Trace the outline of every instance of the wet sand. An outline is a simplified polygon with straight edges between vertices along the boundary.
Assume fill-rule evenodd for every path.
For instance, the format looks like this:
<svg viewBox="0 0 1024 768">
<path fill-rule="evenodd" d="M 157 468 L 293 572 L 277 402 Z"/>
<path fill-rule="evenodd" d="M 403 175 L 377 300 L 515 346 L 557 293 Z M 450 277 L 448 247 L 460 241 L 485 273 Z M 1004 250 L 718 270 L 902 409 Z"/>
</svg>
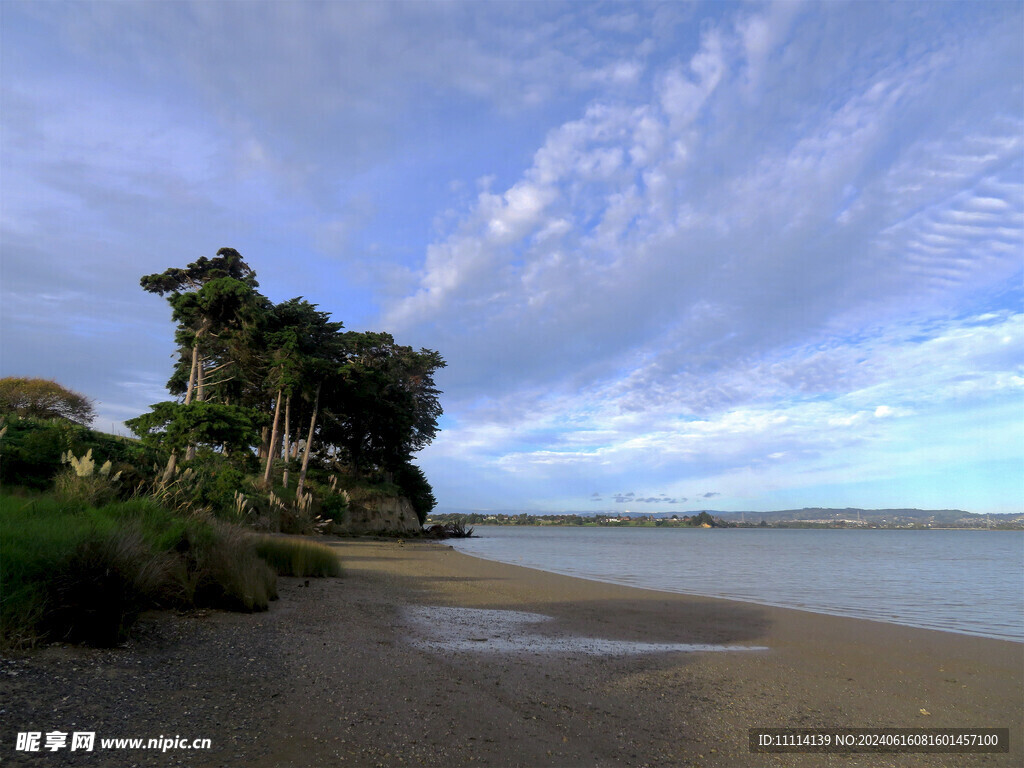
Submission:
<svg viewBox="0 0 1024 768">
<path fill-rule="evenodd" d="M 433 543 L 350 540 L 335 543 L 347 572 L 341 580 L 282 579 L 282 599 L 265 615 L 150 616 L 141 626 L 141 637 L 122 650 L 50 648 L 13 664 L 17 676 L 8 679 L 0 757 L 10 764 L 12 731 L 58 727 L 74 719 L 101 734 L 210 736 L 215 747 L 208 753 L 47 754 L 46 765 L 465 766 L 1012 766 L 1024 764 L 1024 644 L 603 584 L 480 560 Z M 1001 727 L 1011 731 L 1010 754 L 750 754 L 749 727 L 807 727 Z"/>
</svg>

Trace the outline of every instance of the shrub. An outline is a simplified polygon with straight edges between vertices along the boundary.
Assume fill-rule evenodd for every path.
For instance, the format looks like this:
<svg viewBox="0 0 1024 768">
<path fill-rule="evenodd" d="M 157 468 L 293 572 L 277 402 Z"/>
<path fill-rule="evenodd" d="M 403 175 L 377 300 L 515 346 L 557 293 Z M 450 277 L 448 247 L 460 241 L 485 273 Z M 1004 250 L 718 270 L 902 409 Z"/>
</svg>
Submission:
<svg viewBox="0 0 1024 768">
<path fill-rule="evenodd" d="M 337 555 L 333 549 L 327 545 L 300 539 L 272 536 L 263 536 L 258 538 L 255 552 L 281 575 L 288 576 L 336 577 L 341 575 L 342 569 Z"/>
<path fill-rule="evenodd" d="M 0 379 L 0 414 L 9 414 L 46 419 L 61 418 L 82 424 L 89 424 L 95 417 L 94 407 L 90 399 L 80 394 L 67 389 L 54 381 L 37 378 L 8 377 Z"/>
<path fill-rule="evenodd" d="M 439 539 L 454 538 L 466 538 L 473 537 L 474 533 L 474 528 L 468 528 L 460 521 L 448 521 L 450 522 L 436 524 L 427 526 L 423 529 L 423 533 L 426 537 Z"/>
<path fill-rule="evenodd" d="M 207 449 L 203 448 L 198 451 L 196 459 L 181 466 L 192 473 L 192 482 L 190 490 L 191 502 L 194 507 L 208 509 L 216 516 L 231 520 L 236 516 L 236 493 L 252 486 L 246 471 L 247 457 L 241 455 L 228 457 Z"/>
<path fill-rule="evenodd" d="M 111 473 L 112 465 L 109 459 L 97 469 L 96 463 L 92 458 L 92 448 L 77 459 L 70 450 L 62 456 L 62 463 L 71 465 L 55 477 L 55 491 L 58 499 L 71 505 L 94 506 L 106 504 L 117 498 L 121 472 Z"/>
<path fill-rule="evenodd" d="M 411 503 L 421 525 L 425 522 L 426 518 L 436 505 L 436 499 L 433 494 L 431 486 L 427 480 L 425 475 L 419 467 L 410 463 L 406 463 L 398 468 L 394 474 L 395 482 L 401 489 L 402 493 Z"/>
<path fill-rule="evenodd" d="M 2 494 L 0 504 L 0 647 L 29 647 L 47 638 L 106 645 L 120 641 L 141 609 L 164 606 L 206 606 L 248 611 L 263 610 L 276 595 L 276 573 L 257 555 L 253 538 L 240 529 L 194 516 L 185 518 L 147 498 L 70 510 L 53 495 L 21 496 Z"/>
<path fill-rule="evenodd" d="M 49 582 L 46 611 L 40 623 L 45 634 L 58 639 L 100 646 L 112 646 L 123 640 L 139 612 L 150 605 L 165 586 L 172 571 L 174 559 L 171 554 L 156 552 L 147 545 L 141 532 L 136 526 L 128 526 L 103 534 L 93 533 L 77 546 Z"/>
<path fill-rule="evenodd" d="M 59 419 L 20 418 L 15 416 L 7 419 L 8 432 L 0 446 L 0 478 L 4 484 L 16 484 L 26 488 L 45 489 L 62 469 L 62 457 L 68 450 L 78 457 L 92 449 L 94 457 L 101 463 L 110 460 L 113 464 L 113 472 L 122 472 L 121 488 L 129 491 L 139 485 L 143 478 L 142 473 L 135 467 L 150 467 L 160 458 L 158 453 L 133 440 L 105 434 Z"/>
<path fill-rule="evenodd" d="M 192 568 L 188 576 L 192 581 L 191 590 L 196 605 L 251 612 L 267 609 L 269 601 L 277 598 L 276 573 L 256 553 L 251 536 L 240 529 L 224 525 L 211 525 L 204 531 L 189 532 L 189 551 Z"/>
<path fill-rule="evenodd" d="M 7 431 L 0 449 L 0 478 L 4 484 L 13 482 L 26 487 L 42 489 L 47 486 L 61 467 L 61 456 L 65 448 L 62 432 L 51 422 L 8 417 L 6 427 Z"/>
<path fill-rule="evenodd" d="M 149 603 L 169 575 L 170 557 L 147 545 L 141 524 L 122 524 L 101 510 L 91 509 L 71 514 L 52 496 L 30 497 L 2 496 L 0 502 L 0 581 L 3 585 L 0 607 L 3 646 L 28 647 L 46 637 L 104 645 L 115 643 L 122 637 L 139 610 Z"/>
<path fill-rule="evenodd" d="M 349 495 L 344 491 L 337 493 L 327 490 L 320 495 L 320 513 L 323 518 L 332 520 L 336 523 L 341 523 L 344 519 L 349 507 Z"/>
<path fill-rule="evenodd" d="M 66 559 L 89 533 L 90 521 L 62 513 L 54 500 L 5 495 L 0 497 L 0 602 L 0 644 L 9 647 L 31 647 L 38 639 L 38 627 L 45 612 L 47 602 L 46 585 L 62 560 Z"/>
</svg>

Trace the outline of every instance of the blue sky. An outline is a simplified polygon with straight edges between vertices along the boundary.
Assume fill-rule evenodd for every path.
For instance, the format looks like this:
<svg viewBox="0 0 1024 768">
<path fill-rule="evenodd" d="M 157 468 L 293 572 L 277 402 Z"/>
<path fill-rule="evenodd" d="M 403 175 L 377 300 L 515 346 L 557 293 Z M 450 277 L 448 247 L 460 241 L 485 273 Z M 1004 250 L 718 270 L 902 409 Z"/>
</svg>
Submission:
<svg viewBox="0 0 1024 768">
<path fill-rule="evenodd" d="M 98 427 L 109 429 L 166 397 L 173 333 L 166 304 L 138 288 L 138 277 L 234 246 L 257 271 L 265 293 L 277 301 L 301 294 L 353 329 L 388 330 L 402 343 L 438 349 L 446 359 L 443 432 L 419 457 L 443 509 L 691 511 L 696 509 L 763 510 L 808 506 L 924 507 L 1007 513 L 1024 509 L 1024 75 L 1022 3 L 972 3 L 213 3 L 18 3 L 0 3 L 0 323 L 0 375 L 49 376 L 98 400 Z"/>
</svg>

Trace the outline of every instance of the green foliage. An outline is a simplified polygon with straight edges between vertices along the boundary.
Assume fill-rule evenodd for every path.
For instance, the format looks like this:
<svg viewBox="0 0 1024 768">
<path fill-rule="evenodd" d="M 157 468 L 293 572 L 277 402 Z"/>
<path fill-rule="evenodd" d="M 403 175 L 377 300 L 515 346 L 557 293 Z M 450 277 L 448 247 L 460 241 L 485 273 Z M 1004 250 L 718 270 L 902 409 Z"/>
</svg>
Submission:
<svg viewBox="0 0 1024 768">
<path fill-rule="evenodd" d="M 0 567 L 0 643 L 9 647 L 30 646 L 36 642 L 47 605 L 47 581 L 49 576 L 59 571 L 60 565 L 91 534 L 92 526 L 88 518 L 61 512 L 59 504 L 52 498 L 22 497 L 5 494 L 0 496 Z"/>
<path fill-rule="evenodd" d="M 241 255 L 233 248 L 221 248 L 214 259 L 201 257 L 184 268 L 171 268 L 162 273 L 148 275 L 141 278 L 140 283 L 144 290 L 161 295 L 198 288 L 208 280 L 227 277 L 241 281 L 252 288 L 258 287 L 255 274 L 242 259 Z"/>
<path fill-rule="evenodd" d="M 251 536 L 237 528 L 194 517 L 185 519 L 147 498 L 73 510 L 52 495 L 20 496 L 5 494 L 0 495 L 0 584 L 0 638 L 6 647 L 26 647 L 48 638 L 103 645 L 119 642 L 141 609 L 163 606 L 206 606 L 248 611 L 265 609 L 276 594 L 276 573 L 258 556 Z"/>
<path fill-rule="evenodd" d="M 45 419 L 60 418 L 84 425 L 90 424 L 95 417 L 94 405 L 87 397 L 66 388 L 54 381 L 36 378 L 7 377 L 0 379 L 0 415 L 11 415 Z"/>
<path fill-rule="evenodd" d="M 427 446 L 436 435 L 438 419 L 442 412 L 432 376 L 446 364 L 437 352 L 424 349 L 416 352 L 409 347 L 397 345 L 389 333 L 347 333 L 346 340 L 350 353 L 330 391 L 325 410 L 328 417 L 322 433 L 326 441 L 341 448 L 347 461 L 358 474 L 370 469 L 395 470 L 409 461 L 413 453 Z"/>
<path fill-rule="evenodd" d="M 138 526 L 129 525 L 106 532 L 91 531 L 60 563 L 56 570 L 49 578 L 46 609 L 40 624 L 41 631 L 50 638 L 101 646 L 112 646 L 123 640 L 139 612 L 153 603 L 169 579 L 174 562 L 173 554 L 154 551 L 146 542 Z"/>
<path fill-rule="evenodd" d="M 347 493 L 335 493 L 328 490 L 324 490 L 319 494 L 320 516 L 326 520 L 331 520 L 335 523 L 342 523 L 349 508 L 349 498 Z"/>
<path fill-rule="evenodd" d="M 253 422 L 258 418 L 250 409 L 234 406 L 208 402 L 194 402 L 187 405 L 171 401 L 165 401 L 152 406 L 149 412 L 124 423 L 147 444 L 158 445 L 168 450 L 183 450 L 189 445 L 224 446 L 234 450 L 243 450 L 256 441 L 258 432 Z"/>
<path fill-rule="evenodd" d="M 305 540 L 276 536 L 263 536 L 257 540 L 256 551 L 279 575 L 290 576 L 336 577 L 341 575 L 342 571 L 338 556 L 332 548 L 326 545 Z"/>
<path fill-rule="evenodd" d="M 198 536 L 188 531 L 188 561 L 190 568 L 186 571 L 187 585 L 194 604 L 248 612 L 267 610 L 269 600 L 277 599 L 276 574 L 257 554 L 250 535 L 233 526 L 218 525 L 212 527 L 213 537 L 206 531 L 198 531 Z"/>
<path fill-rule="evenodd" d="M 0 482 L 35 489 L 46 489 L 62 469 L 62 456 L 71 451 L 76 457 L 93 450 L 93 456 L 101 465 L 107 461 L 112 462 L 112 473 L 121 472 L 120 487 L 128 493 L 143 481 L 143 468 L 150 467 L 158 458 L 158 452 L 134 440 L 108 435 L 64 420 L 11 417 L 7 419 L 8 431 L 0 445 Z"/>
<path fill-rule="evenodd" d="M 86 453 L 77 458 L 71 450 L 62 455 L 62 463 L 71 465 L 55 477 L 54 489 L 58 499 L 69 505 L 90 506 L 98 506 L 111 502 L 119 496 L 120 488 L 120 472 L 112 472 L 112 463 L 108 460 L 98 467 L 92 457 L 91 447 Z"/>
<path fill-rule="evenodd" d="M 192 465 L 198 472 L 199 482 L 197 490 L 199 502 L 209 506 L 217 515 L 235 507 L 235 494 L 246 485 L 247 473 L 228 460 L 211 452 L 210 455 L 201 455 Z"/>
<path fill-rule="evenodd" d="M 699 514 L 688 519 L 687 524 L 692 527 L 699 527 L 706 525 L 713 527 L 717 527 L 717 523 L 711 515 L 705 511 L 699 512 Z"/>
<path fill-rule="evenodd" d="M 163 480 L 171 480 L 177 462 L 199 469 L 192 454 L 205 448 L 237 455 L 258 455 L 264 467 L 262 486 L 274 487 L 281 467 L 299 471 L 298 486 L 305 487 L 309 464 L 328 467 L 340 459 L 356 476 L 401 473 L 420 520 L 435 505 L 431 489 L 419 469 L 406 469 L 414 453 L 429 444 L 437 432 L 441 408 L 433 376 L 446 363 L 436 351 L 400 346 L 388 333 L 343 333 L 343 325 L 300 296 L 275 305 L 259 293 L 255 274 L 236 251 L 222 248 L 213 259 L 202 258 L 185 266 L 141 278 L 143 289 L 167 297 L 175 323 L 178 357 L 168 387 L 185 401 L 157 403 L 148 413 L 126 423 L 145 443 L 169 455 Z M 315 493 L 319 498 L 290 500 L 278 492 L 284 506 L 250 500 L 254 518 L 277 526 L 275 530 L 313 530 L 325 516 L 336 517 L 345 507 L 338 499 Z M 225 483 L 215 492 L 201 491 L 206 505 L 213 509 L 240 511 L 233 493 L 249 491 Z M 284 447 L 297 445 L 304 442 L 301 460 L 284 455 Z"/>
<path fill-rule="evenodd" d="M 9 418 L 3 443 L 0 447 L 2 454 L 0 461 L 0 481 L 5 485 L 13 483 L 32 488 L 45 488 L 61 468 L 61 456 L 67 450 L 65 436 L 58 422 L 24 418 Z"/>
<path fill-rule="evenodd" d="M 111 482 L 109 478 L 97 475 L 85 476 L 79 476 L 69 469 L 58 474 L 54 482 L 54 490 L 56 497 L 70 509 L 78 509 L 90 506 L 99 506 L 109 503 L 117 498 L 119 489 L 116 484 Z"/>
<path fill-rule="evenodd" d="M 349 504 L 363 504 L 402 495 L 402 489 L 397 485 L 377 478 L 348 475 L 339 475 L 336 484 L 337 490 L 345 492 Z"/>
<path fill-rule="evenodd" d="M 404 464 L 395 471 L 394 480 L 405 497 L 409 499 L 416 513 L 421 525 L 425 522 L 427 515 L 436 507 L 436 500 L 433 494 L 432 489 L 424 474 L 420 468 L 411 464 Z"/>
</svg>

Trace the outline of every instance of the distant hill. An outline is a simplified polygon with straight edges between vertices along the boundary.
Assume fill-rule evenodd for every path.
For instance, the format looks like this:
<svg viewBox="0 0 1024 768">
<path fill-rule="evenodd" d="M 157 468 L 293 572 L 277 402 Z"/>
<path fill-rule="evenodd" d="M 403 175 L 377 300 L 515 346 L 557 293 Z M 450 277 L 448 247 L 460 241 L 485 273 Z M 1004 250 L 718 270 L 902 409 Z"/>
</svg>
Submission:
<svg viewBox="0 0 1024 768">
<path fill-rule="evenodd" d="M 952 524 L 972 520 L 982 520 L 987 516 L 960 510 L 882 509 L 870 510 L 855 508 L 803 508 L 803 509 L 762 512 L 711 512 L 713 516 L 725 521 L 736 522 L 758 522 L 762 519 L 769 523 L 800 521 L 855 522 L 895 524 L 908 523 Z"/>
<path fill-rule="evenodd" d="M 1024 513 L 983 515 L 955 509 L 930 510 L 914 509 L 805 508 L 798 509 L 771 511 L 723 511 L 710 509 L 661 512 L 646 512 L 642 510 L 618 510 L 539 512 L 525 513 L 532 515 L 577 515 L 583 517 L 592 517 L 596 515 L 628 516 L 632 518 L 669 519 L 674 516 L 681 517 L 691 517 L 706 512 L 717 519 L 728 522 L 756 524 L 763 520 L 768 523 L 805 522 L 836 523 L 843 521 L 882 525 L 914 524 L 984 526 L 989 519 L 994 524 L 1024 521 Z M 437 513 L 517 515 L 524 514 L 522 510 L 503 509 L 498 510 L 444 509 Z"/>
</svg>

